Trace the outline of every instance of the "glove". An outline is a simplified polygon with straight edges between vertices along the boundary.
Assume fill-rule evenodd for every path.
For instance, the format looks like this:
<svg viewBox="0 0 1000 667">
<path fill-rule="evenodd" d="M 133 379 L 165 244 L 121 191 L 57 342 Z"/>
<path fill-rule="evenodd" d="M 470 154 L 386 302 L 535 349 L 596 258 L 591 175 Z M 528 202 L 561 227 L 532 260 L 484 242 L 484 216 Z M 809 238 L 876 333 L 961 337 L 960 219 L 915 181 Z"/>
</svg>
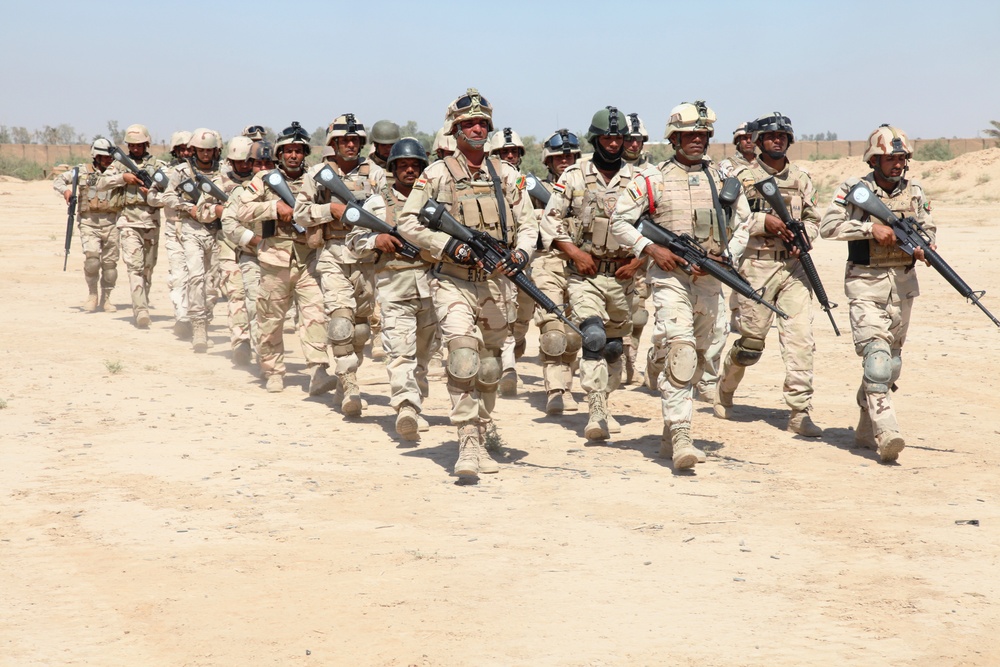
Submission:
<svg viewBox="0 0 1000 667">
<path fill-rule="evenodd" d="M 513 272 L 523 270 L 526 265 L 529 257 L 525 251 L 518 249 L 508 254 L 508 256 L 503 260 L 502 265 L 503 270 L 507 272 Z"/>
<path fill-rule="evenodd" d="M 451 238 L 445 246 L 445 254 L 454 261 L 459 264 L 467 265 L 475 263 L 471 247 L 455 238 Z"/>
</svg>

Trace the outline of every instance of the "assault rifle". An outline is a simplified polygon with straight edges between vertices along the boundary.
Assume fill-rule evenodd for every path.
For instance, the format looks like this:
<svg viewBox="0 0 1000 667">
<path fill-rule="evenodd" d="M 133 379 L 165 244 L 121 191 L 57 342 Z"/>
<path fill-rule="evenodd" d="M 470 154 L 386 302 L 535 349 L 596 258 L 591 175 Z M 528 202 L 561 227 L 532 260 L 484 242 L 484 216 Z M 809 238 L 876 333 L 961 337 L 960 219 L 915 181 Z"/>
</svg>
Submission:
<svg viewBox="0 0 1000 667">
<path fill-rule="evenodd" d="M 968 299 L 987 315 L 994 324 L 1000 327 L 1000 322 L 979 300 L 986 294 L 985 290 L 975 291 L 963 280 L 931 246 L 929 235 L 919 221 L 912 217 L 901 218 L 895 215 L 862 181 L 851 188 L 847 195 L 846 200 L 890 227 L 895 234 L 898 247 L 912 257 L 918 248 L 923 251 L 924 258 L 963 298 Z"/>
<path fill-rule="evenodd" d="M 198 189 L 200 189 L 202 193 L 210 195 L 220 202 L 224 203 L 228 201 L 228 195 L 215 183 L 205 175 L 196 171 L 195 178 Z"/>
<path fill-rule="evenodd" d="M 147 189 L 153 187 L 153 180 L 149 174 L 144 170 L 139 168 L 133 160 L 124 152 L 119 147 L 114 146 L 111 151 L 112 157 L 128 169 L 131 173 L 139 178 Z"/>
<path fill-rule="evenodd" d="M 66 233 L 65 236 L 65 250 L 63 271 L 66 271 L 68 257 L 70 253 L 72 236 L 75 219 L 78 200 L 79 168 L 74 166 L 73 171 L 71 196 L 68 204 Z"/>
<path fill-rule="evenodd" d="M 450 214 L 444 206 L 430 198 L 418 215 L 420 220 L 429 229 L 443 232 L 469 246 L 487 273 L 491 274 L 497 271 L 505 261 L 510 258 L 511 252 L 499 241 L 484 232 L 471 229 L 463 225 Z M 507 276 L 522 292 L 528 296 L 547 312 L 556 316 L 571 329 L 582 337 L 582 332 L 574 323 L 565 316 L 564 312 L 535 285 L 522 269 L 518 269 L 513 276 Z"/>
<path fill-rule="evenodd" d="M 193 204 L 197 204 L 200 198 L 201 194 L 200 190 L 192 179 L 188 178 L 177 185 L 181 192 L 191 200 Z"/>
<path fill-rule="evenodd" d="M 345 204 L 346 208 L 341 221 L 376 232 L 388 234 L 401 241 L 403 245 L 394 251 L 398 255 L 412 260 L 419 256 L 420 248 L 403 238 L 399 233 L 397 228 L 390 225 L 363 208 L 361 201 L 355 198 L 353 194 L 329 165 L 324 165 L 314 176 L 314 180 Z"/>
<path fill-rule="evenodd" d="M 295 198 L 281 171 L 277 169 L 273 169 L 265 174 L 263 178 L 264 183 L 288 206 L 294 209 L 295 205 Z M 293 221 L 292 226 L 295 231 L 304 234 L 307 230 Z"/>
<path fill-rule="evenodd" d="M 763 289 L 756 291 L 731 265 L 714 260 L 708 254 L 693 238 L 686 234 L 677 234 L 658 225 L 644 215 L 639 221 L 638 232 L 654 243 L 667 249 L 688 263 L 681 268 L 690 274 L 692 267 L 701 270 L 718 280 L 742 296 L 766 307 L 784 319 L 788 319 L 788 315 L 763 298 Z"/>
<path fill-rule="evenodd" d="M 169 177 L 165 171 L 161 168 L 159 168 L 153 173 L 152 179 L 156 188 L 161 191 L 165 191 L 169 184 Z"/>
<path fill-rule="evenodd" d="M 798 259 L 802 266 L 809 284 L 822 308 L 827 314 L 837 336 L 841 335 L 831 311 L 837 304 L 830 301 L 819 276 L 813 260 L 809 252 L 812 246 L 802 222 L 792 218 L 779 191 L 774 176 L 756 183 L 755 187 L 761 194 L 775 213 L 782 221 L 793 236 L 792 241 L 784 243 L 788 250 L 798 249 L 799 253 Z"/>
<path fill-rule="evenodd" d="M 547 205 L 551 197 L 551 193 L 545 188 L 542 182 L 533 174 L 529 172 L 526 177 L 526 190 L 528 194 L 542 203 L 543 207 Z"/>
</svg>

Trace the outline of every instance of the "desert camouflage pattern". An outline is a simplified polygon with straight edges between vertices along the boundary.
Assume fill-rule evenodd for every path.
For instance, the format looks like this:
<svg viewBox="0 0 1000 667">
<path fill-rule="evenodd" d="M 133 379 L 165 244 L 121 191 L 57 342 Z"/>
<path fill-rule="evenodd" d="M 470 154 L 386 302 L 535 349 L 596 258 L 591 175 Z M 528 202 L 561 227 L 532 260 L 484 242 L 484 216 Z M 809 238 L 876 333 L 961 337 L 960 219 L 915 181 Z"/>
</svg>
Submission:
<svg viewBox="0 0 1000 667">
<path fill-rule="evenodd" d="M 746 168 L 757 165 L 757 160 L 750 161 L 746 160 L 743 155 L 738 152 L 732 156 L 728 157 L 721 160 L 718 165 L 718 169 L 723 178 L 727 178 L 733 175 L 737 170 Z"/>
<path fill-rule="evenodd" d="M 121 252 L 125 263 L 129 279 L 131 298 L 134 316 L 143 311 L 148 311 L 149 305 L 148 296 L 150 288 L 152 275 L 157 259 L 159 230 L 155 228 L 133 227 L 119 227 Z"/>
<path fill-rule="evenodd" d="M 96 189 L 100 192 L 111 192 L 118 190 L 123 192 L 124 204 L 118 217 L 118 226 L 146 229 L 153 229 L 159 226 L 159 214 L 156 207 L 149 205 L 147 198 L 138 185 L 126 185 L 123 174 L 128 173 L 124 166 L 115 161 L 106 171 L 97 178 Z M 164 162 L 147 153 L 142 159 L 133 159 L 137 166 L 151 176 L 156 170 L 168 166 Z"/>
</svg>

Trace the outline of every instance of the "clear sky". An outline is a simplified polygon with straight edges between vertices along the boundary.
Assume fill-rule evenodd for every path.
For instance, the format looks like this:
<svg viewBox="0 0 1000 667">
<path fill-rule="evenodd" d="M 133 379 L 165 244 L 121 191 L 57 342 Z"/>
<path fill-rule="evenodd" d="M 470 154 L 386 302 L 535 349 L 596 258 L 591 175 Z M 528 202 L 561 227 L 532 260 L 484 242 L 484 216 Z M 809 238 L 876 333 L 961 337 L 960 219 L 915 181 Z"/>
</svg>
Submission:
<svg viewBox="0 0 1000 667">
<path fill-rule="evenodd" d="M 0 124 L 35 129 L 67 123 L 89 136 L 103 131 L 108 120 L 146 123 L 157 142 L 176 130 L 207 126 L 229 137 L 253 122 L 279 129 L 296 119 L 310 131 L 350 111 L 370 126 L 376 119 L 413 120 L 426 132 L 440 127 L 448 102 L 475 85 L 495 107 L 495 124 L 541 137 L 560 127 L 585 130 L 594 111 L 610 104 L 642 116 L 653 140 L 660 139 L 671 106 L 704 98 L 718 115 L 717 138 L 728 138 L 737 123 L 777 110 L 791 117 L 797 133 L 836 132 L 840 139 L 862 139 L 883 121 L 898 125 L 914 138 L 973 137 L 999 117 L 1000 2 L 844 0 L 833 2 L 741 0 L 531 2 L 275 1 L 222 2 L 179 0 L 5 2 L 0 30 Z"/>
</svg>

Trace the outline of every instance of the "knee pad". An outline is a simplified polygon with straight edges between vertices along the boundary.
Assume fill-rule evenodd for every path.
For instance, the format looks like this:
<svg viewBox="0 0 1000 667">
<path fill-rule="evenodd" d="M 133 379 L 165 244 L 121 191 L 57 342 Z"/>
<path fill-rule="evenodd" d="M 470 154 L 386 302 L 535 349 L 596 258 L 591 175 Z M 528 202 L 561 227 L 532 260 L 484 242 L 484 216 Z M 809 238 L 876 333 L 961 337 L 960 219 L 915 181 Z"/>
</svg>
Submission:
<svg viewBox="0 0 1000 667">
<path fill-rule="evenodd" d="M 623 337 L 615 337 L 607 340 L 605 347 L 603 351 L 603 356 L 607 362 L 607 363 L 612 364 L 620 359 L 624 351 Z"/>
<path fill-rule="evenodd" d="M 542 326 L 540 338 L 540 349 L 543 354 L 548 356 L 555 357 L 560 356 L 566 352 L 568 343 L 567 337 L 563 330 L 561 323 L 551 322 Z"/>
<path fill-rule="evenodd" d="M 892 369 L 890 380 L 890 387 L 894 392 L 896 388 L 895 385 L 899 378 L 901 373 L 901 367 L 902 363 L 901 356 L 901 349 L 893 349 L 891 353 L 892 355 L 891 361 Z"/>
<path fill-rule="evenodd" d="M 106 266 L 102 266 L 102 282 L 107 286 L 114 286 L 117 280 L 118 274 L 116 265 L 108 265 Z"/>
<path fill-rule="evenodd" d="M 449 342 L 448 347 L 449 352 L 446 367 L 449 383 L 454 386 L 463 390 L 471 391 L 475 385 L 475 380 L 479 372 L 481 363 L 478 347 L 478 340 L 473 337 L 458 337 Z"/>
<path fill-rule="evenodd" d="M 738 339 L 734 344 L 730 354 L 734 364 L 745 367 L 752 366 L 758 362 L 765 347 L 765 341 L 762 339 L 749 338 L 744 336 Z"/>
<path fill-rule="evenodd" d="M 607 341 L 604 323 L 600 317 L 596 316 L 587 317 L 581 324 L 583 355 L 585 359 L 595 360 L 602 358 L 602 353 Z"/>
<path fill-rule="evenodd" d="M 635 311 L 632 316 L 632 324 L 634 329 L 644 327 L 648 323 L 649 315 L 648 311 L 643 308 L 640 308 Z"/>
<path fill-rule="evenodd" d="M 84 262 L 84 273 L 89 276 L 97 276 L 100 272 L 100 261 L 99 257 L 87 255 Z"/>
<path fill-rule="evenodd" d="M 480 356 L 480 363 L 478 372 L 476 378 L 476 388 L 483 393 L 496 393 L 502 373 L 502 366 L 500 356 L 493 356 L 488 352 L 484 355 Z"/>
<path fill-rule="evenodd" d="M 692 380 L 698 367 L 698 355 L 694 344 L 689 341 L 674 341 L 669 344 L 665 367 L 667 379 L 673 387 L 682 388 L 688 386 Z"/>
<path fill-rule="evenodd" d="M 353 344 L 356 350 L 357 349 L 363 348 L 367 343 L 371 335 L 371 325 L 367 322 L 360 323 L 355 323 L 353 331 Z"/>
<path fill-rule="evenodd" d="M 885 340 L 873 340 L 864 347 L 863 354 L 863 388 L 866 393 L 888 393 L 892 381 L 893 364 L 890 345 Z"/>
<path fill-rule="evenodd" d="M 327 325 L 327 331 L 334 356 L 345 356 L 354 352 L 354 347 L 353 343 L 355 326 L 350 311 L 346 309 L 337 309 L 331 316 Z"/>
<path fill-rule="evenodd" d="M 582 346 L 582 337 L 574 331 L 570 331 L 565 333 L 566 339 L 566 349 L 564 354 L 575 356 L 580 350 Z"/>
</svg>

